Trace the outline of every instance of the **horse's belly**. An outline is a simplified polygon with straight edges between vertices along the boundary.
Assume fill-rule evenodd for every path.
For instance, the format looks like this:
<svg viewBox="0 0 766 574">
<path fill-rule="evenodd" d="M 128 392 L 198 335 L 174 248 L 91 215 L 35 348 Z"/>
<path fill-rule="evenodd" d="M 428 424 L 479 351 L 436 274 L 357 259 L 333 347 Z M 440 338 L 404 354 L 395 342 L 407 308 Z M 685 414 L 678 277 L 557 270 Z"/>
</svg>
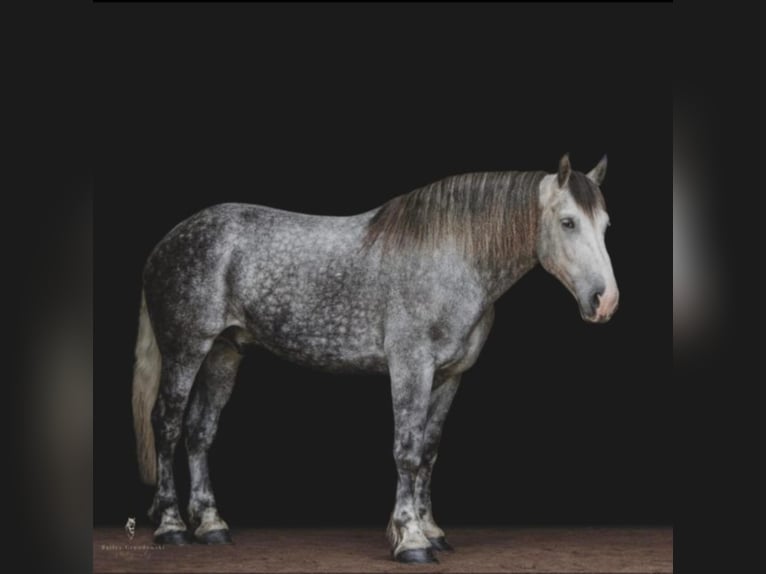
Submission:
<svg viewBox="0 0 766 574">
<path fill-rule="evenodd" d="M 258 339 L 258 343 L 281 357 L 298 364 L 312 368 L 332 372 L 355 373 L 387 373 L 387 364 L 383 352 L 372 345 L 364 346 L 356 342 L 337 340 L 330 340 L 326 337 L 297 337 L 288 341 L 271 338 L 267 341 Z"/>
<path fill-rule="evenodd" d="M 237 320 L 248 329 L 257 343 L 287 360 L 313 368 L 339 372 L 381 372 L 387 370 L 383 345 L 381 302 L 382 291 L 365 270 L 337 252 L 331 257 L 323 250 L 318 250 L 311 260 L 304 254 L 296 255 L 290 262 L 270 274 L 264 271 L 248 276 L 233 287 L 238 304 L 234 306 Z M 251 263 L 249 268 L 262 269 L 265 264 Z"/>
<path fill-rule="evenodd" d="M 286 315 L 281 317 L 260 317 L 248 324 L 248 328 L 257 344 L 292 362 L 317 369 L 335 372 L 362 373 L 378 373 L 387 371 L 387 365 L 383 348 L 383 335 L 369 323 L 346 320 L 330 322 L 320 320 L 317 316 L 304 317 L 298 314 Z"/>
</svg>

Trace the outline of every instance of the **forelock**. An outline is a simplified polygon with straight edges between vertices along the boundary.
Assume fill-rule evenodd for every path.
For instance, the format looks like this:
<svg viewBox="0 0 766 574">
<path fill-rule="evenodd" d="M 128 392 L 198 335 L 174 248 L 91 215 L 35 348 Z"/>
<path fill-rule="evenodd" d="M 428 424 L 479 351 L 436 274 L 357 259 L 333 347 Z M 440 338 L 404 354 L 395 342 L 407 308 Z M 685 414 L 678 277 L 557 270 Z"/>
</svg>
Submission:
<svg viewBox="0 0 766 574">
<path fill-rule="evenodd" d="M 598 209 L 606 209 L 604 198 L 598 186 L 584 174 L 580 172 L 572 171 L 569 178 L 568 183 L 569 190 L 572 197 L 575 202 L 589 217 L 593 218 Z"/>
</svg>

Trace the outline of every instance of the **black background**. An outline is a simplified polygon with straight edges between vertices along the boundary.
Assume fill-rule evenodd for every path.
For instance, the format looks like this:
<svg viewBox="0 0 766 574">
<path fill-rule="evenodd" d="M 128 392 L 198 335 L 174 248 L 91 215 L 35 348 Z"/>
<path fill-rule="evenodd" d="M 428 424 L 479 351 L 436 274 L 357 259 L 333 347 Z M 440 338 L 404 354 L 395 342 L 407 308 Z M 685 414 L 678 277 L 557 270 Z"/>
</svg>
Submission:
<svg viewBox="0 0 766 574">
<path fill-rule="evenodd" d="M 671 219 L 672 125 L 669 6 L 547 5 L 209 6 L 100 7 L 96 45 L 97 157 L 95 212 L 94 523 L 123 525 L 128 515 L 145 524 L 153 489 L 139 484 L 131 422 L 130 391 L 143 262 L 156 242 L 178 222 L 205 206 L 236 200 L 317 214 L 353 215 L 443 176 L 470 171 L 542 169 L 553 172 L 562 153 L 570 152 L 574 169 L 588 171 L 606 151 L 610 162 L 603 189 L 612 221 L 607 240 L 621 294 L 620 310 L 607 326 L 584 324 L 568 291 L 538 267 L 498 301 L 495 325 L 478 362 L 466 375 L 448 419 L 432 486 L 436 517 L 440 524 L 671 523 L 672 448 Z M 210 457 L 213 482 L 222 516 L 233 526 L 370 524 L 384 527 L 393 506 L 395 485 L 389 388 L 385 377 L 336 376 L 308 371 L 258 350 L 245 360 Z M 177 474 L 183 508 L 189 488 L 181 446 Z"/>
</svg>

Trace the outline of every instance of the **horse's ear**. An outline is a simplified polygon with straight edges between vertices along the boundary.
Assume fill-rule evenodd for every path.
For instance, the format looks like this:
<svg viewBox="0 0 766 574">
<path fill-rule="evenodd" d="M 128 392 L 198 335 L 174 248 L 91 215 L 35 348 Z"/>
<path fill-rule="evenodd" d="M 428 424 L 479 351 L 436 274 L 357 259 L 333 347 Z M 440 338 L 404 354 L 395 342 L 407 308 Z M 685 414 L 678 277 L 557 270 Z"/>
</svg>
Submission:
<svg viewBox="0 0 766 574">
<path fill-rule="evenodd" d="M 560 188 L 565 187 L 568 182 L 570 175 L 571 171 L 571 167 L 568 153 L 565 153 L 560 160 L 558 170 L 558 184 Z"/>
<path fill-rule="evenodd" d="M 596 166 L 589 172 L 588 171 L 587 177 L 593 181 L 596 185 L 600 186 L 604 179 L 606 174 L 607 164 L 607 155 L 605 154 Z"/>
</svg>

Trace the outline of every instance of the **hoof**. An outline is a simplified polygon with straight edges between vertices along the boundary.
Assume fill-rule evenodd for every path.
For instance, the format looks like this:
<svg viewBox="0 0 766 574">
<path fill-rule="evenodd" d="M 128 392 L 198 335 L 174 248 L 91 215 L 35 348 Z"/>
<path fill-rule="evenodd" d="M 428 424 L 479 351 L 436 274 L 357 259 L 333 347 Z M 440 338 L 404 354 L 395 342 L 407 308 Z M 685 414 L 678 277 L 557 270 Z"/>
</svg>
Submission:
<svg viewBox="0 0 766 574">
<path fill-rule="evenodd" d="M 433 548 L 439 551 L 453 551 L 454 549 L 451 544 L 448 543 L 444 536 L 436 538 L 429 538 L 432 548 Z"/>
<path fill-rule="evenodd" d="M 212 530 L 205 533 L 205 534 L 196 536 L 197 543 L 213 545 L 220 544 L 232 544 L 233 542 L 228 530 L 224 529 L 220 529 L 218 530 Z"/>
<path fill-rule="evenodd" d="M 193 543 L 188 531 L 175 530 L 171 530 L 158 535 L 154 536 L 154 543 L 164 545 L 185 545 Z"/>
<path fill-rule="evenodd" d="M 395 556 L 395 560 L 399 562 L 412 564 L 415 563 L 436 563 L 438 561 L 430 548 L 423 549 L 417 548 L 419 549 L 413 549 L 405 550 Z"/>
</svg>

